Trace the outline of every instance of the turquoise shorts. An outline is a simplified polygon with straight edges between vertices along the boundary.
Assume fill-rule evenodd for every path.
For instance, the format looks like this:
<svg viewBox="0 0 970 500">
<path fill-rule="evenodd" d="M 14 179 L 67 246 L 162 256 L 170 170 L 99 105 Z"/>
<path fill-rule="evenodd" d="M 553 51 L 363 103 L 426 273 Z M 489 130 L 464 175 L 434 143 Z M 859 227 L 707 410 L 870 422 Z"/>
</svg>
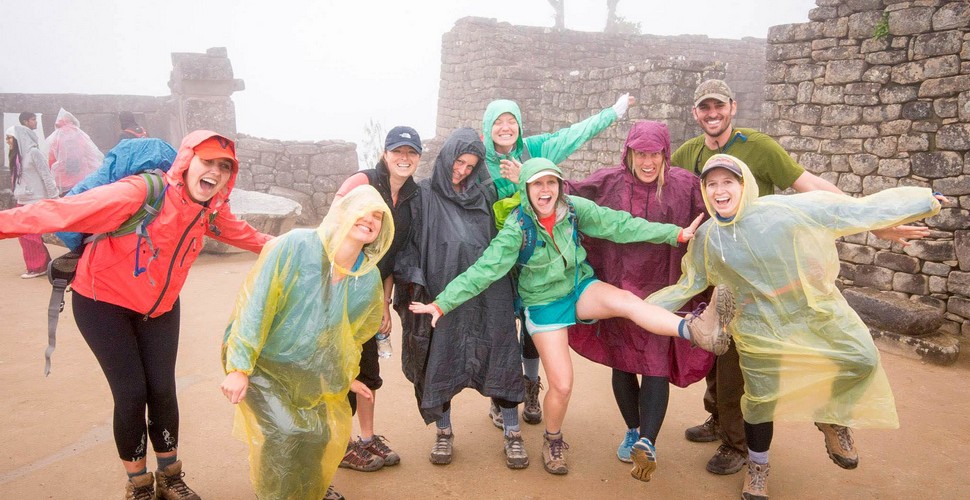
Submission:
<svg viewBox="0 0 970 500">
<path fill-rule="evenodd" d="M 576 316 L 576 304 L 584 290 L 591 284 L 598 281 L 594 276 L 579 283 L 575 289 L 565 296 L 550 303 L 525 307 L 525 313 L 526 329 L 530 335 L 543 332 L 552 331 L 568 327 L 577 323 L 592 324 L 596 320 L 578 320 Z"/>
</svg>

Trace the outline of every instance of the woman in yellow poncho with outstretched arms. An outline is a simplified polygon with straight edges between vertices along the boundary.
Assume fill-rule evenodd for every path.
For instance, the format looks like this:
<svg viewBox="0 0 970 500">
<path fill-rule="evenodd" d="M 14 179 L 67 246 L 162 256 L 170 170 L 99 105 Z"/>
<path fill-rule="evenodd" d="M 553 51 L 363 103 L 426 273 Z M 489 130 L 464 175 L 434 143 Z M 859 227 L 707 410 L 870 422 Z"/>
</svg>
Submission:
<svg viewBox="0 0 970 500">
<path fill-rule="evenodd" d="M 673 310 L 711 285 L 728 285 L 736 299 L 736 316 L 728 327 L 739 353 L 746 390 L 741 403 L 749 455 L 742 498 L 767 499 L 768 450 L 775 420 L 814 422 L 823 433 L 830 458 L 841 467 L 851 469 L 859 463 L 850 427 L 893 428 L 899 427 L 893 396 L 868 329 L 847 303 L 834 283 L 840 270 L 835 241 L 837 237 L 908 223 L 937 213 L 944 198 L 926 188 L 908 187 L 894 188 L 861 198 L 819 191 L 786 196 L 758 197 L 758 186 L 746 164 L 735 157 L 721 154 L 713 156 L 701 171 L 702 195 L 712 217 L 699 228 L 682 262 L 683 275 L 678 282 L 649 296 L 646 301 Z"/>
<path fill-rule="evenodd" d="M 391 244 L 394 229 L 390 212 L 374 187 L 362 185 L 335 202 L 318 229 L 296 229 L 267 243 L 240 292 L 223 343 L 223 363 L 227 376 L 220 389 L 232 403 L 238 403 L 233 433 L 250 445 L 251 481 L 260 500 L 340 498 L 329 485 L 344 453 L 351 430 L 351 410 L 346 395 L 351 389 L 361 397 L 370 397 L 370 391 L 354 378 L 358 374 L 361 345 L 377 331 L 383 315 L 383 290 L 376 264 Z"/>
</svg>

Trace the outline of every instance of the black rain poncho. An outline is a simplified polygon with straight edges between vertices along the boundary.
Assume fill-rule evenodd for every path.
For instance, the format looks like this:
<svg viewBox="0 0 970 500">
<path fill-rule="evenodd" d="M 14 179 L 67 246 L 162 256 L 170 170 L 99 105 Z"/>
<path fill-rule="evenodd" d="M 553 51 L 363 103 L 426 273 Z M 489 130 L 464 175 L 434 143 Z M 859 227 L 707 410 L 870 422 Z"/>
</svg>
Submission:
<svg viewBox="0 0 970 500">
<path fill-rule="evenodd" d="M 483 292 L 440 319 L 435 329 L 430 326 L 430 315 L 415 315 L 406 308 L 413 301 L 429 303 L 453 279 L 473 264 L 481 255 L 496 232 L 490 208 L 496 197 L 483 161 L 484 146 L 477 133 L 468 127 L 454 131 L 444 144 L 435 162 L 431 178 L 420 182 L 420 198 L 414 205 L 413 238 L 400 254 L 394 271 L 398 294 L 396 302 L 403 328 L 402 364 L 405 375 L 414 385 L 420 412 L 427 424 L 441 418 L 443 405 L 464 388 L 473 388 L 486 396 L 521 402 L 523 395 L 521 353 L 515 329 L 512 284 L 508 277 L 501 278 Z M 469 152 L 480 159 L 464 183 L 464 191 L 456 192 L 452 185 L 453 164 L 458 157 Z"/>
</svg>

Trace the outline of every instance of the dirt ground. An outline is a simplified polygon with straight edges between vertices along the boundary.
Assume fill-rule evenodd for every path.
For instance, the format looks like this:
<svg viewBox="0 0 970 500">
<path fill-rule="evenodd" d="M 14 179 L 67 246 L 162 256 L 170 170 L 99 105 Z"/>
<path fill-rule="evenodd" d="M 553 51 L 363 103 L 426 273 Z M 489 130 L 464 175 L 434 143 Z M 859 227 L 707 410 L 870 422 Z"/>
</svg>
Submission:
<svg viewBox="0 0 970 500">
<path fill-rule="evenodd" d="M 542 426 L 523 425 L 531 466 L 515 472 L 505 468 L 501 435 L 486 416 L 489 403 L 475 392 L 466 391 L 454 400 L 455 458 L 449 466 L 432 466 L 427 459 L 435 432 L 419 419 L 411 386 L 400 371 L 400 331 L 397 325 L 392 336 L 396 356 L 383 363 L 384 388 L 378 392 L 377 429 L 402 456 L 402 463 L 370 474 L 339 469 L 334 484 L 349 499 L 472 498 L 738 498 L 743 474 L 716 477 L 703 469 L 718 444 L 692 444 L 683 438 L 683 430 L 706 419 L 701 403 L 703 382 L 684 389 L 673 388 L 665 424 L 658 439 L 659 469 L 647 484 L 629 477 L 629 466 L 618 461 L 614 452 L 625 430 L 611 393 L 609 369 L 574 355 L 576 383 L 564 430 L 569 445 L 570 473 L 560 478 L 543 471 L 540 452 Z M 124 476 L 112 441 L 110 392 L 98 365 L 76 329 L 69 308 L 62 313 L 52 375 L 43 377 L 43 355 L 46 344 L 46 309 L 51 288 L 44 279 L 22 280 L 23 264 L 16 240 L 0 241 L 0 317 L 5 324 L 0 333 L 0 499 L 101 499 L 122 497 Z M 773 498 L 956 498 L 968 495 L 967 462 L 970 422 L 970 363 L 966 356 L 955 366 L 939 367 L 884 353 L 883 360 L 894 389 L 902 428 L 895 430 L 858 430 L 855 437 L 861 454 L 860 466 L 851 472 L 838 468 L 826 456 L 821 434 L 810 423 L 776 424 L 769 487 Z M 223 377 L 219 362 L 219 345 L 234 297 L 256 256 L 241 254 L 227 257 L 204 256 L 197 263 L 182 294 L 182 326 L 180 356 L 177 368 L 181 414 L 180 457 L 184 460 L 187 482 L 205 499 L 252 499 L 245 445 L 231 437 L 232 407 L 217 389 Z M 54 256 L 64 251 L 51 246 Z"/>
</svg>

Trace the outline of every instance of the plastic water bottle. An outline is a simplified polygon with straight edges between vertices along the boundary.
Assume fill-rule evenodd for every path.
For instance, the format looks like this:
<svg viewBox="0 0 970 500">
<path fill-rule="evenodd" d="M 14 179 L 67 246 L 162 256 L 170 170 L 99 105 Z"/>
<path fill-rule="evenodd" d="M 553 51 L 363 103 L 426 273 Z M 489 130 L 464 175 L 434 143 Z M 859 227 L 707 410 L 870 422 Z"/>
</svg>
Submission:
<svg viewBox="0 0 970 500">
<path fill-rule="evenodd" d="M 377 341 L 378 357 L 381 359 L 389 359 L 392 354 L 392 345 L 388 334 L 381 333 L 377 333 L 376 337 Z"/>
</svg>

